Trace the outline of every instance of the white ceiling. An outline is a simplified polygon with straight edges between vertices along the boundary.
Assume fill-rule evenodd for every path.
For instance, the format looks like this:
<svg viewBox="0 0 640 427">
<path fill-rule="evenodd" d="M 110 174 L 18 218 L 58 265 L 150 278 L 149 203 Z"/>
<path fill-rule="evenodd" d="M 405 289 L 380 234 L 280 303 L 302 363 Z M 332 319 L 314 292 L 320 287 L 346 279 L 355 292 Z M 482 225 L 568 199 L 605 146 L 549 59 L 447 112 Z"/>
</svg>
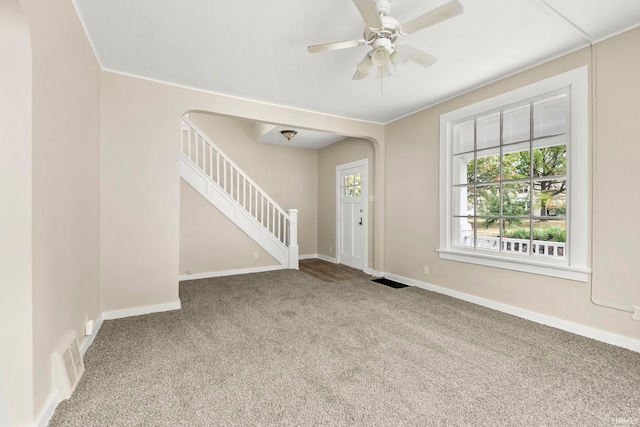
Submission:
<svg viewBox="0 0 640 427">
<path fill-rule="evenodd" d="M 313 54 L 306 53 L 308 45 L 361 38 L 364 25 L 352 0 L 301 1 L 209 0 L 172 1 L 168 0 L 75 0 L 102 67 L 106 69 L 234 96 L 367 121 L 386 123 L 474 88 L 589 44 L 588 39 L 599 40 L 640 24 L 640 0 L 461 0 L 465 9 L 462 15 L 403 38 L 404 42 L 438 57 L 439 61 L 427 70 L 413 63 L 381 82 L 377 79 L 351 80 L 356 65 L 368 51 L 368 46 Z M 446 2 L 446 0 L 392 0 L 391 15 L 402 23 Z"/>
<path fill-rule="evenodd" d="M 309 149 L 320 149 L 338 142 L 345 139 L 345 136 L 323 132 L 295 128 L 290 126 L 277 126 L 268 126 L 269 130 L 256 138 L 256 142 L 263 143 Z M 298 133 L 289 141 L 280 133 L 284 130 L 294 130 Z"/>
</svg>

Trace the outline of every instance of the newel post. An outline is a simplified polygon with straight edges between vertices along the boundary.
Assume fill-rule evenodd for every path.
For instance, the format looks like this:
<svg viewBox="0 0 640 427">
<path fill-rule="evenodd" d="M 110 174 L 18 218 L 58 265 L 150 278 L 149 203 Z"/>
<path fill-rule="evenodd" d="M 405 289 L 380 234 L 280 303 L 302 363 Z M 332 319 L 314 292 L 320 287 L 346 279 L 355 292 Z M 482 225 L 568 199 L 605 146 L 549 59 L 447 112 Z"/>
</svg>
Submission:
<svg viewBox="0 0 640 427">
<path fill-rule="evenodd" d="M 298 209 L 291 209 L 288 211 L 289 215 L 289 269 L 299 269 L 299 251 L 297 233 L 298 223 L 297 219 Z"/>
</svg>

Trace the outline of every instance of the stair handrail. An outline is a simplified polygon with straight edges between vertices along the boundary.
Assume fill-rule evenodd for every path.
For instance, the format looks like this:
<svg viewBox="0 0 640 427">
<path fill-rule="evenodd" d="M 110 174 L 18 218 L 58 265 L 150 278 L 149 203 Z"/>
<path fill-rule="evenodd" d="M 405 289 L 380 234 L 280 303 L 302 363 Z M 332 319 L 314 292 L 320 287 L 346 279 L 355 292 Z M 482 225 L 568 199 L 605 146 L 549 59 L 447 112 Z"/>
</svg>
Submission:
<svg viewBox="0 0 640 427">
<path fill-rule="evenodd" d="M 182 121 L 202 138 L 202 140 L 210 146 L 238 173 L 255 189 L 257 193 L 267 201 L 289 222 L 291 219 L 289 213 L 286 211 L 277 203 L 254 181 L 234 162 L 230 158 L 227 154 L 218 147 L 200 128 L 187 117 L 183 117 Z M 188 157 L 189 157 L 184 151 L 184 141 L 182 141 L 181 153 Z M 288 239 L 283 243 L 285 243 L 288 247 L 289 245 Z M 273 232 L 262 224 L 271 233 Z M 196 163 L 190 158 L 189 158 L 191 162 Z M 220 184 L 214 181 L 219 187 Z M 196 164 L 199 169 L 201 167 Z M 242 207 L 246 210 L 246 207 Z"/>
</svg>

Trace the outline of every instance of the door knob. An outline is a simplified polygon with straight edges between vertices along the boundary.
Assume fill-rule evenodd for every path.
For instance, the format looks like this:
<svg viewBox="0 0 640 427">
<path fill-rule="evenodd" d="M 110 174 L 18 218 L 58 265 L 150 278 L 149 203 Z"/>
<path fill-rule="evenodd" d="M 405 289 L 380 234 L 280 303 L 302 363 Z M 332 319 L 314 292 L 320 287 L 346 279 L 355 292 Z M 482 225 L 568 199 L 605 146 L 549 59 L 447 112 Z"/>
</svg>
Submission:
<svg viewBox="0 0 640 427">
<path fill-rule="evenodd" d="M 360 219 L 359 225 L 363 225 L 362 220 L 362 216 Z"/>
</svg>

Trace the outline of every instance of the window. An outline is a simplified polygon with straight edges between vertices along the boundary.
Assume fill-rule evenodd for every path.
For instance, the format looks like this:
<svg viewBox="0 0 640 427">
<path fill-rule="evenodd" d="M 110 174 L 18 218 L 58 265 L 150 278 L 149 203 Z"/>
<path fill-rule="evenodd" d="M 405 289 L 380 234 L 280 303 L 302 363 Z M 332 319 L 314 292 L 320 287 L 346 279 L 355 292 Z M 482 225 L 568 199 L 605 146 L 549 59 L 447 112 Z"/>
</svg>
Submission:
<svg viewBox="0 0 640 427">
<path fill-rule="evenodd" d="M 362 188 L 361 179 L 361 173 L 343 176 L 342 189 L 342 197 L 359 197 L 361 194 L 361 186 Z"/>
<path fill-rule="evenodd" d="M 584 281 L 588 280 L 588 201 L 587 74 L 583 67 L 441 116 L 440 258 L 488 265 Z"/>
</svg>

